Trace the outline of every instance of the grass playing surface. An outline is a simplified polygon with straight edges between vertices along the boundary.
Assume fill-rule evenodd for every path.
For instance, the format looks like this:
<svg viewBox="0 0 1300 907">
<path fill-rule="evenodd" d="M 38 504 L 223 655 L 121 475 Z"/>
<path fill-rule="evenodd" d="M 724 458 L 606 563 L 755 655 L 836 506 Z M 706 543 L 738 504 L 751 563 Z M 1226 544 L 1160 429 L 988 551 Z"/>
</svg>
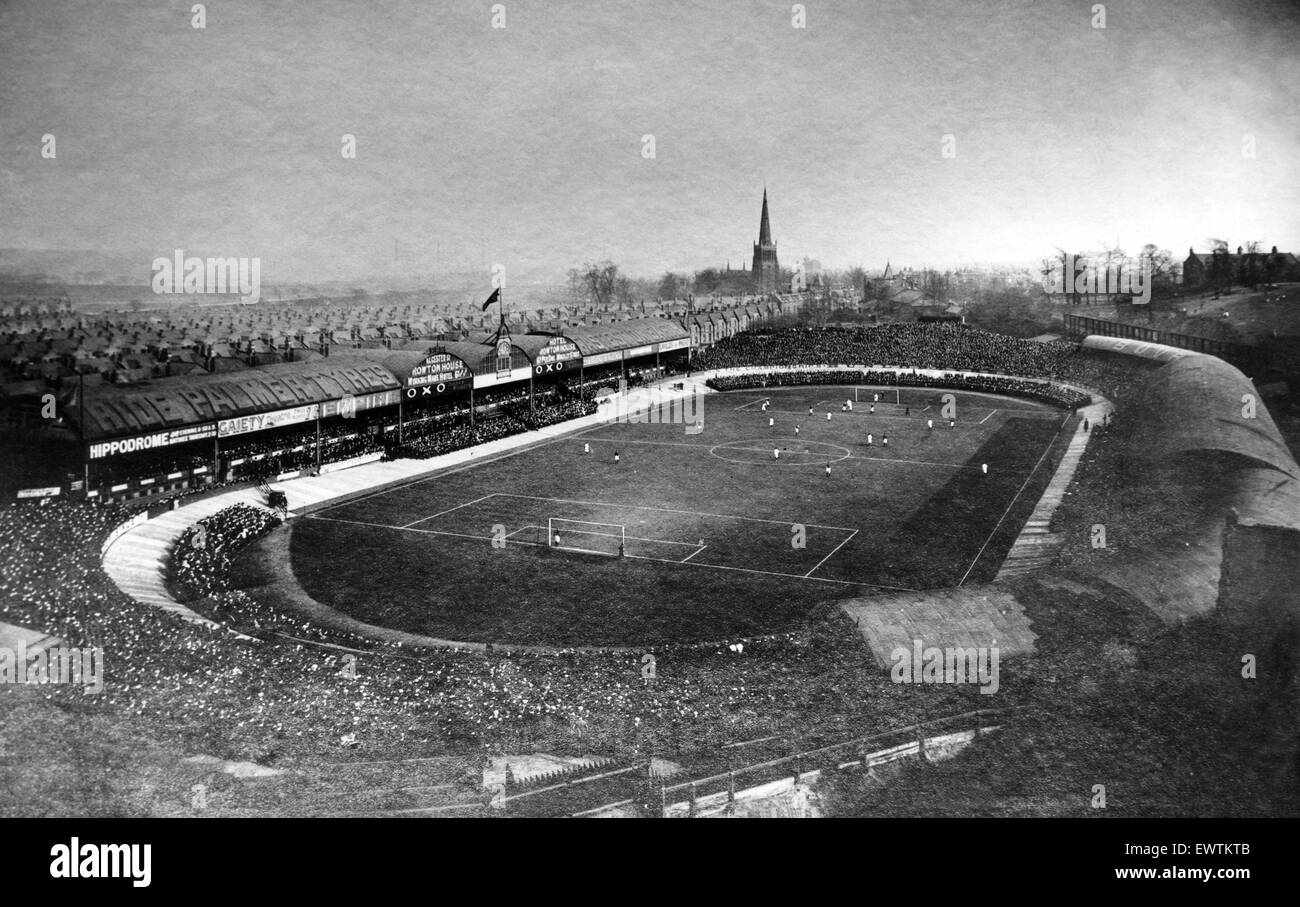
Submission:
<svg viewBox="0 0 1300 907">
<path fill-rule="evenodd" d="M 686 436 L 682 424 L 610 423 L 506 456 L 448 470 L 420 481 L 334 506 L 295 522 L 291 568 L 311 596 L 363 621 L 443 638 L 539 645 L 645 645 L 754 635 L 791 628 L 816 602 L 898 589 L 943 588 L 991 579 L 1049 476 L 1057 455 L 1047 455 L 1067 414 L 1029 401 L 956 391 L 957 427 L 940 418 L 939 390 L 904 389 L 896 405 L 894 389 L 860 388 L 851 414 L 840 411 L 854 388 L 820 386 L 711 394 L 704 399 L 704 433 Z M 883 399 L 868 412 L 874 392 Z"/>
</svg>

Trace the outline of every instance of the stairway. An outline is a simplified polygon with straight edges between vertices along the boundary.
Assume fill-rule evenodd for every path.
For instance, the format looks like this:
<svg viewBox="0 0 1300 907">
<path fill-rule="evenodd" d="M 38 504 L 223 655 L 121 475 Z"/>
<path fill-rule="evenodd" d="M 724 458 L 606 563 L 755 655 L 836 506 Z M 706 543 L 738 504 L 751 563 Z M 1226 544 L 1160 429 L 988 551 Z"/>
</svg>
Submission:
<svg viewBox="0 0 1300 907">
<path fill-rule="evenodd" d="M 1049 531 L 1047 520 L 1031 518 L 1008 553 L 997 576 L 997 581 L 1032 573 L 1048 568 L 1054 563 L 1056 556 L 1064 542 L 1063 534 Z"/>
<path fill-rule="evenodd" d="M 1064 535 L 1049 531 L 1050 523 L 1057 509 L 1062 503 L 1087 446 L 1090 434 L 1081 420 L 1047 487 L 1038 501 L 1032 514 L 1006 556 L 995 581 L 1026 575 L 1052 566 L 1064 541 Z M 1092 403 L 1081 409 L 1078 414 L 1093 425 L 1099 424 L 1111 409 L 1109 402 Z"/>
</svg>

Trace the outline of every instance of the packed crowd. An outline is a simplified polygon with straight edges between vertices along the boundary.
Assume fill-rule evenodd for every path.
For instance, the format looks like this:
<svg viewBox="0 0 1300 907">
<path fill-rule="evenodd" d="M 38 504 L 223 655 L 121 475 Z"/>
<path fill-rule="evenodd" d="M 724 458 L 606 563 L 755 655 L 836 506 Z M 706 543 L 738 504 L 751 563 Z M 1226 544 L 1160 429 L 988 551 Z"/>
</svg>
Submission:
<svg viewBox="0 0 1300 907">
<path fill-rule="evenodd" d="M 400 442 L 389 434 L 388 458 L 430 458 L 491 441 L 591 414 L 596 411 L 596 404 L 588 400 L 553 395 L 546 395 L 532 408 L 524 401 L 503 406 L 490 418 L 477 420 L 472 425 L 467 416 L 453 414 L 404 426 Z"/>
<path fill-rule="evenodd" d="M 230 467 L 230 478 L 234 480 L 270 478 L 289 472 L 311 469 L 317 465 L 318 455 L 314 439 L 291 448 L 275 447 Z M 379 437 L 366 433 L 321 439 L 319 458 L 321 464 L 345 461 L 365 454 L 379 452 L 384 449 Z"/>
<path fill-rule="evenodd" d="M 92 486 L 110 486 L 135 479 L 164 477 L 179 472 L 212 467 L 212 444 L 210 440 L 205 442 L 195 442 L 174 447 L 132 452 L 129 456 L 116 456 L 94 461 L 90 467 Z"/>
<path fill-rule="evenodd" d="M 672 361 L 664 360 L 659 366 L 623 369 L 621 365 L 590 369 L 581 374 L 574 374 L 562 379 L 560 383 L 569 393 L 589 397 L 598 396 L 607 390 L 616 390 L 625 376 L 629 388 L 639 387 L 679 373 L 683 371 Z"/>
<path fill-rule="evenodd" d="M 272 526 L 270 519 L 239 511 L 205 520 L 202 546 L 184 538 L 176 574 L 211 600 L 204 609 L 223 623 L 215 629 L 129 598 L 103 573 L 99 546 L 109 531 L 130 513 L 123 507 L 56 502 L 0 509 L 0 619 L 50 633 L 73 644 L 104 648 L 104 692 L 78 704 L 111 717 L 121 731 L 194 751 L 266 761 L 286 756 L 315 759 L 353 739 L 369 753 L 409 756 L 417 752 L 471 752 L 519 743 L 523 732 L 529 745 L 582 752 L 593 746 L 706 747 L 798 720 L 807 707 L 798 685 L 859 683 L 857 648 L 841 652 L 809 629 L 744 642 L 689 645 L 657 650 L 657 677 L 647 683 L 640 651 L 557 651 L 541 654 L 482 654 L 449 650 L 413 650 L 318 628 L 234 588 L 223 574 L 241 546 Z M 368 651 L 347 671 L 335 645 Z M 43 687 L 48 698 L 85 696 L 79 687 Z"/>
<path fill-rule="evenodd" d="M 175 594 L 184 601 L 214 596 L 232 591 L 229 581 L 229 573 L 235 554 L 249 541 L 265 534 L 281 523 L 281 519 L 265 509 L 245 504 L 237 504 L 196 523 L 185 531 L 176 543 L 169 566 L 171 585 Z"/>
<path fill-rule="evenodd" d="M 849 384 L 883 385 L 909 387 L 939 387 L 1013 395 L 1035 399 L 1073 409 L 1086 405 L 1092 400 L 1089 394 L 1048 382 L 997 376 L 972 376 L 949 372 L 939 377 L 932 377 L 915 373 L 853 369 L 837 369 L 833 371 L 818 371 L 764 372 L 760 370 L 740 375 L 715 376 L 706 382 L 709 387 L 721 391 L 766 387 L 830 384 L 838 385 Z"/>
<path fill-rule="evenodd" d="M 1125 396 L 1155 364 L 1097 355 L 1068 342 L 1026 340 L 947 323 L 894 323 L 858 329 L 790 330 L 768 333 L 747 333 L 726 339 L 697 357 L 693 366 L 696 371 L 753 366 L 843 365 L 850 366 L 905 366 L 921 369 L 980 372 L 1008 376 L 1049 379 L 1094 389 L 1113 399 Z"/>
</svg>

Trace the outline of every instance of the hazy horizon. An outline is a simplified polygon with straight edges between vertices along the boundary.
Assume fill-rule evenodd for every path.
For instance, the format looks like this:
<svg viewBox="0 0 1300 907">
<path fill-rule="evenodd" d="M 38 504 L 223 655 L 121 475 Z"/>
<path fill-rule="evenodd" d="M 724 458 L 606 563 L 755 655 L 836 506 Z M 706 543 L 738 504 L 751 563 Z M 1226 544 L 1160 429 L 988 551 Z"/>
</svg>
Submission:
<svg viewBox="0 0 1300 907">
<path fill-rule="evenodd" d="M 782 265 L 810 256 L 829 268 L 1031 263 L 1061 247 L 1086 250 L 1116 241 L 1131 252 L 1151 241 L 1181 257 L 1213 236 L 1296 251 L 1300 244 L 1300 115 L 1289 87 L 1300 83 L 1300 12 L 1281 2 L 1246 8 L 1212 0 L 1106 3 L 1106 29 L 1093 29 L 1091 3 L 1037 0 L 983 6 L 959 1 L 806 2 L 806 29 L 791 27 L 791 3 L 504 2 L 505 29 L 492 29 L 493 3 L 222 2 L 206 4 L 206 29 L 191 28 L 191 3 L 18 1 L 0 9 L 0 247 L 72 249 L 260 257 L 269 279 L 301 283 L 485 269 L 498 262 L 521 275 L 559 274 L 586 261 L 610 259 L 634 276 L 748 264 L 765 185 Z M 339 154 L 344 133 L 356 136 L 356 160 Z M 56 136 L 57 158 L 40 155 L 45 134 Z M 641 155 L 646 134 L 655 136 L 655 158 Z M 945 134 L 955 138 L 955 158 L 942 155 Z M 1253 136 L 1255 157 L 1243 155 L 1243 136 Z"/>
</svg>

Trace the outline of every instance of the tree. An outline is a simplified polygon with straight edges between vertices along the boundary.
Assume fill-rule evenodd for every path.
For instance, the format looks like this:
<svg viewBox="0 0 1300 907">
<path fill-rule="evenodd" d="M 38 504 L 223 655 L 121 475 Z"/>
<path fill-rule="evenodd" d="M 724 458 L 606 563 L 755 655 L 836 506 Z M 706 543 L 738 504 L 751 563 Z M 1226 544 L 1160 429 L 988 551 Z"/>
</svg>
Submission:
<svg viewBox="0 0 1300 907">
<path fill-rule="evenodd" d="M 707 268 L 695 273 L 693 282 L 694 292 L 698 295 L 710 294 L 717 289 L 721 281 L 721 272 L 715 268 Z"/>
<path fill-rule="evenodd" d="M 570 268 L 567 275 L 567 292 L 571 304 L 579 305 L 587 301 L 587 289 L 584 271 L 579 268 Z"/>
<path fill-rule="evenodd" d="M 1215 298 L 1225 289 L 1224 284 L 1226 280 L 1227 289 L 1231 289 L 1231 260 L 1229 254 L 1227 241 L 1223 239 L 1211 238 L 1207 241 L 1211 251 L 1211 262 L 1208 275 L 1210 283 L 1215 287 Z"/>
<path fill-rule="evenodd" d="M 632 281 L 625 275 L 618 274 L 616 270 L 613 286 L 612 297 L 615 304 L 620 308 L 629 307 L 633 304 L 634 300 Z"/>
<path fill-rule="evenodd" d="M 625 287 L 627 282 L 620 283 L 620 275 L 618 266 L 607 260 L 595 263 L 588 263 L 583 266 L 581 277 L 588 301 L 601 309 L 608 308 L 618 299 L 620 286 Z"/>
<path fill-rule="evenodd" d="M 1108 301 L 1113 301 L 1111 292 L 1119 285 L 1119 277 L 1121 270 L 1128 265 L 1128 257 L 1125 251 L 1118 245 L 1105 245 L 1101 257 L 1101 271 L 1099 275 L 1099 286 Z M 1114 281 L 1110 278 L 1113 273 Z"/>
<path fill-rule="evenodd" d="M 933 300 L 935 304 L 943 305 L 948 301 L 951 273 L 940 274 L 936 271 L 927 269 L 922 274 L 920 282 L 920 288 L 927 297 Z"/>
<path fill-rule="evenodd" d="M 1076 305 L 1080 304 L 1089 305 L 1096 301 L 1091 298 L 1092 294 L 1084 292 L 1084 298 L 1080 301 L 1080 295 L 1077 291 L 1077 276 L 1095 266 L 1093 261 L 1095 253 L 1075 253 L 1073 261 L 1074 266 L 1072 271 L 1066 275 L 1068 283 L 1076 289 L 1074 293 L 1074 301 Z"/>
<path fill-rule="evenodd" d="M 1077 299 L 1074 295 L 1074 274 L 1069 264 L 1070 254 L 1057 246 L 1055 256 L 1049 256 L 1042 259 L 1040 263 L 1040 272 L 1043 278 L 1043 285 L 1045 291 L 1059 282 L 1064 304 L 1077 304 Z"/>
<path fill-rule="evenodd" d="M 684 288 L 680 279 L 677 275 L 671 272 L 666 272 L 661 279 L 658 286 L 658 295 L 663 299 L 668 300 L 676 298 L 680 290 Z"/>
<path fill-rule="evenodd" d="M 1154 244 L 1148 243 L 1143 246 L 1140 254 L 1138 266 L 1149 268 L 1151 287 L 1153 293 L 1159 288 L 1166 291 L 1172 291 L 1176 278 L 1176 270 L 1177 264 L 1172 253 L 1168 250 L 1159 248 Z"/>
<path fill-rule="evenodd" d="M 1248 241 L 1245 246 L 1245 259 L 1241 262 L 1243 282 L 1253 290 L 1258 288 L 1261 274 L 1261 251 L 1263 245 L 1261 241 Z"/>
<path fill-rule="evenodd" d="M 1277 247 L 1273 246 L 1271 252 L 1264 256 L 1263 273 L 1266 288 L 1273 288 L 1280 270 L 1280 263 L 1278 259 Z"/>
<path fill-rule="evenodd" d="M 996 285 L 982 288 L 977 292 L 969 310 L 968 320 L 971 324 L 985 329 L 1016 336 L 1031 336 L 1043 332 L 1050 325 L 1050 315 L 1045 312 L 1036 312 L 1034 306 L 1035 292 L 1024 288 Z"/>
<path fill-rule="evenodd" d="M 860 265 L 856 265 L 849 268 L 846 273 L 846 281 L 855 293 L 865 293 L 866 285 L 868 280 L 865 268 Z"/>
</svg>

